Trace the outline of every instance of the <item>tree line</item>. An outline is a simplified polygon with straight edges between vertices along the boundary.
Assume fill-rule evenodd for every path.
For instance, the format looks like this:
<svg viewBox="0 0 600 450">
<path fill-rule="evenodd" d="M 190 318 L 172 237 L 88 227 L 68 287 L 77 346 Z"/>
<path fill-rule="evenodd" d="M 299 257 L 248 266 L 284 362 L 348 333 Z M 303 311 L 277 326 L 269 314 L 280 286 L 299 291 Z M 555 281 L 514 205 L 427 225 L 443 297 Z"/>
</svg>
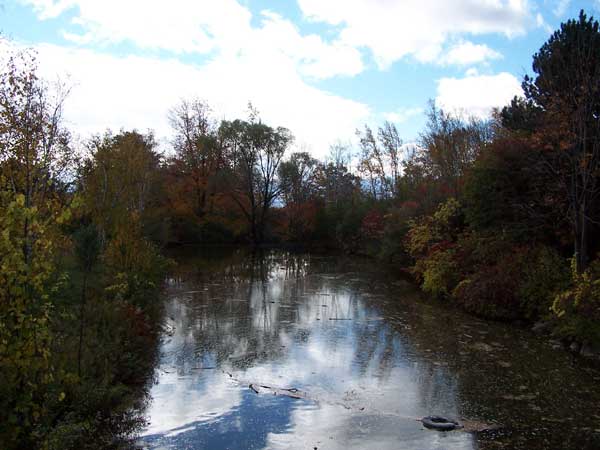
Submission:
<svg viewBox="0 0 600 450">
<path fill-rule="evenodd" d="M 292 243 L 377 257 L 413 276 L 425 291 L 482 316 L 504 320 L 545 321 L 556 335 L 585 349 L 600 344 L 599 229 L 600 160 L 600 34 L 598 22 L 582 12 L 578 18 L 564 22 L 533 57 L 533 75 L 523 78 L 523 95 L 485 121 L 445 111 L 430 103 L 427 123 L 417 143 L 404 143 L 392 122 L 357 130 L 358 149 L 334 144 L 322 162 L 307 152 L 290 152 L 294 138 L 288 129 L 266 125 L 252 106 L 246 119 L 215 121 L 206 102 L 186 99 L 168 113 L 172 133 L 172 153 L 161 153 L 153 134 L 124 130 L 93 136 L 82 149 L 75 147 L 61 116 L 68 89 L 50 86 L 37 76 L 36 61 L 25 51 L 6 59 L 0 78 L 0 438 L 1 448 L 97 448 L 122 446 L 143 421 L 135 413 L 153 365 L 160 320 L 160 287 L 170 263 L 159 251 L 167 245 Z"/>
</svg>

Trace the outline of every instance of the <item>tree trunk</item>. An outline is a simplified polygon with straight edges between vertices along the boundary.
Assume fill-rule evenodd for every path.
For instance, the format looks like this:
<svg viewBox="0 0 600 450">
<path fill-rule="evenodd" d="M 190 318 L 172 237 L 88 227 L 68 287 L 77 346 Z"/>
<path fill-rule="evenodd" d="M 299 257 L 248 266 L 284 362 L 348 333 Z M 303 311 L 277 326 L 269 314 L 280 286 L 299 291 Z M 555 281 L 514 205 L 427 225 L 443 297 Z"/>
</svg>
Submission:
<svg viewBox="0 0 600 450">
<path fill-rule="evenodd" d="M 83 278 L 83 282 L 81 294 L 80 315 L 80 328 L 79 332 L 78 355 L 78 377 L 81 378 L 81 363 L 82 347 L 84 331 L 84 311 L 86 299 L 87 279 L 87 272 L 84 272 Z"/>
<path fill-rule="evenodd" d="M 259 243 L 259 239 L 257 231 L 256 215 L 254 211 L 253 211 L 251 219 L 251 235 L 253 244 L 256 245 Z"/>
<path fill-rule="evenodd" d="M 575 223 L 575 248 L 576 268 L 577 272 L 581 274 L 587 269 L 589 262 L 588 247 L 589 249 L 588 235 L 589 223 L 584 206 L 580 206 L 576 212 Z"/>
</svg>

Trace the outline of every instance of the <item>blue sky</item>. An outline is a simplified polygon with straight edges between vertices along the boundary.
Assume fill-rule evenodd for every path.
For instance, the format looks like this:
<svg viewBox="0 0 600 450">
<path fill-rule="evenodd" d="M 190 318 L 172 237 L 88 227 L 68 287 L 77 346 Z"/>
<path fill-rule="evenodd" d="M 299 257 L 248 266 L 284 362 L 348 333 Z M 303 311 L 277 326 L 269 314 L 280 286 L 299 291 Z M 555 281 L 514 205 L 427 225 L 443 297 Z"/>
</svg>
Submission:
<svg viewBox="0 0 600 450">
<path fill-rule="evenodd" d="M 296 136 L 296 146 L 322 156 L 328 153 L 328 146 L 336 141 L 351 142 L 356 128 L 368 123 L 374 127 L 386 120 L 394 121 L 406 143 L 415 140 L 425 124 L 424 112 L 430 99 L 447 109 L 485 117 L 493 106 L 501 106 L 520 91 L 521 77 L 531 71 L 531 57 L 562 21 L 576 16 L 581 8 L 596 16 L 600 16 L 600 0 L 298 0 L 278 1 L 256 0 L 102 0 L 6 0 L 0 3 L 0 30 L 13 47 L 33 47 L 38 53 L 40 69 L 46 78 L 67 80 L 73 88 L 64 109 L 68 125 L 83 137 L 111 128 L 153 129 L 159 138 L 167 139 L 170 133 L 166 112 L 184 98 L 202 98 L 210 104 L 217 119 L 244 117 L 250 100 L 269 124 L 289 127 Z"/>
</svg>

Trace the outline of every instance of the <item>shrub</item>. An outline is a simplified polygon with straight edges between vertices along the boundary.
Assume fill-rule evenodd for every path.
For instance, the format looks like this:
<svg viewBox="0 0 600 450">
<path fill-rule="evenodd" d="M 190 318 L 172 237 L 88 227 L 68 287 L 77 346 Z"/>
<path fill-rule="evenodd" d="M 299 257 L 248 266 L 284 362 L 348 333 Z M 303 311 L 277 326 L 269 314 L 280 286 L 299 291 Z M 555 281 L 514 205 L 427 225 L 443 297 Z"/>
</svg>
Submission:
<svg viewBox="0 0 600 450">
<path fill-rule="evenodd" d="M 346 250 L 351 251 L 355 251 L 358 247 L 362 238 L 361 233 L 361 225 L 366 214 L 366 210 L 365 206 L 357 206 L 352 208 L 348 208 L 343 215 L 341 222 L 338 223 L 336 227 L 336 239 L 340 246 Z"/>
<path fill-rule="evenodd" d="M 600 259 L 594 260 L 588 269 L 582 273 L 577 273 L 575 266 L 575 261 L 573 258 L 572 265 L 571 286 L 556 295 L 552 306 L 552 310 L 558 319 L 559 324 L 557 330 L 561 336 L 596 345 L 600 345 Z"/>
<path fill-rule="evenodd" d="M 68 210 L 58 210 L 55 216 L 44 217 L 36 206 L 28 207 L 24 195 L 0 191 L 0 438 L 0 447 L 11 448 L 30 448 L 38 441 L 44 441 L 40 432 L 47 417 L 47 402 L 48 392 L 53 380 L 53 373 L 51 348 L 53 336 L 50 326 L 52 315 L 51 295 L 60 287 L 60 277 L 54 262 L 54 253 L 57 243 L 56 227 L 67 216 Z"/>
<path fill-rule="evenodd" d="M 496 319 L 515 319 L 520 317 L 521 307 L 518 295 L 519 277 L 522 256 L 517 253 L 508 253 L 495 264 L 486 265 L 482 264 L 469 276 L 461 281 L 452 292 L 453 297 L 467 310 L 473 313 L 484 317 Z"/>
<path fill-rule="evenodd" d="M 454 260 L 454 250 L 449 250 L 454 247 L 462 228 L 462 213 L 460 203 L 451 197 L 447 202 L 441 205 L 432 216 L 427 216 L 418 220 L 410 222 L 410 228 L 407 233 L 406 246 L 407 252 L 416 261 L 411 271 L 418 281 L 422 281 L 424 290 L 439 295 L 446 295 L 452 290 L 454 285 L 459 279 Z"/>
<path fill-rule="evenodd" d="M 450 198 L 446 202 L 439 206 L 435 213 L 431 216 L 427 216 L 416 221 L 411 221 L 407 242 L 407 249 L 410 255 L 417 259 L 427 253 L 429 249 L 433 244 L 444 241 L 454 242 L 462 230 L 462 211 L 460 203 L 455 198 Z"/>
<path fill-rule="evenodd" d="M 567 288 L 570 280 L 569 270 L 566 258 L 561 257 L 553 248 L 542 246 L 532 250 L 527 258 L 528 264 L 524 264 L 518 294 L 521 301 L 521 307 L 526 318 L 530 319 L 547 318 L 551 314 L 551 307 L 554 299 L 558 292 Z"/>
<path fill-rule="evenodd" d="M 448 297 L 460 279 L 460 276 L 457 264 L 454 257 L 454 251 L 451 247 L 450 249 L 434 249 L 430 256 L 423 260 L 421 264 L 423 281 L 422 288 L 425 291 L 437 297 Z"/>
<path fill-rule="evenodd" d="M 383 217 L 384 221 L 384 225 L 380 257 L 388 260 L 397 262 L 408 265 L 409 261 L 408 254 L 405 247 L 405 243 L 410 226 L 410 221 L 414 219 L 416 210 L 419 205 L 415 202 L 404 202 L 397 208 L 393 208 Z"/>
<path fill-rule="evenodd" d="M 115 235 L 108 244 L 103 257 L 106 268 L 106 275 L 107 285 L 105 289 L 108 295 L 118 300 L 125 300 L 136 306 L 144 308 L 148 306 L 148 299 L 154 298 L 159 284 L 168 264 L 167 260 L 160 255 L 154 245 L 143 238 L 134 218 L 131 224 L 118 229 Z"/>
</svg>

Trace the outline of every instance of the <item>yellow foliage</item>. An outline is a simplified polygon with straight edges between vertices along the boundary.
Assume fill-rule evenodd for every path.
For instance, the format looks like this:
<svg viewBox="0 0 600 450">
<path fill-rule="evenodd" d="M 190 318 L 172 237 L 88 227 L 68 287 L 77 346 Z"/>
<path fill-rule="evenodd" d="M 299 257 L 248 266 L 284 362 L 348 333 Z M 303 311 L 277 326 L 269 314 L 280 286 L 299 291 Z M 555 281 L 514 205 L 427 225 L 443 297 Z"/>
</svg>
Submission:
<svg viewBox="0 0 600 450">
<path fill-rule="evenodd" d="M 36 207 L 25 207 L 24 195 L 1 192 L 0 197 L 0 268 L 0 399 L 0 404 L 11 399 L 17 403 L 10 410 L 8 405 L 3 405 L 2 417 L 33 426 L 43 414 L 45 386 L 52 381 L 52 369 L 50 365 L 50 345 L 52 337 L 49 329 L 50 303 L 49 294 L 55 269 L 53 258 L 54 242 L 52 230 L 54 223 L 52 218 L 44 220 Z M 13 427 L 9 440 L 18 439 L 21 433 L 28 433 L 28 427 Z M 23 395 L 20 391 L 24 385 L 28 387 L 29 395 Z"/>
</svg>

